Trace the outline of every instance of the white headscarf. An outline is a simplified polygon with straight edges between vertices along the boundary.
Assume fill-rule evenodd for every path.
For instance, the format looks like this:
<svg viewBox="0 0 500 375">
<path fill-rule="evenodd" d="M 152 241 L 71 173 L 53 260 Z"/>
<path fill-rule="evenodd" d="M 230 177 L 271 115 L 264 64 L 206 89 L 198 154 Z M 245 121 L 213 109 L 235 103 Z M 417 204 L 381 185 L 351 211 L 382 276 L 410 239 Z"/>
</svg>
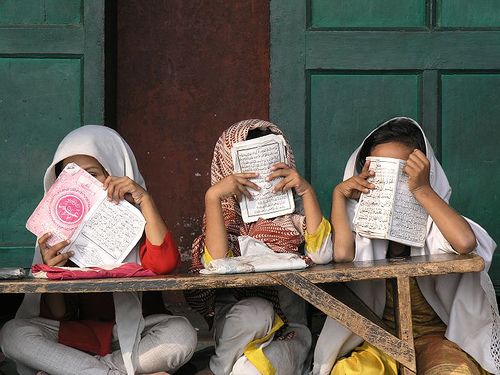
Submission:
<svg viewBox="0 0 500 375">
<path fill-rule="evenodd" d="M 445 335 L 447 339 L 456 343 L 486 370 L 492 373 L 500 374 L 500 319 L 494 289 L 487 272 L 491 263 L 496 244 L 483 228 L 466 217 L 477 239 L 477 248 L 473 251 L 485 259 L 485 270 L 479 273 L 452 274 L 440 276 L 418 277 L 417 281 L 423 295 L 447 327 Z M 344 355 L 361 343 L 362 339 L 355 335 L 332 319 L 328 318 L 318 341 L 315 352 L 313 374 L 329 374 L 337 357 Z M 415 120 L 404 117 L 397 117 L 382 123 L 364 139 L 362 144 L 353 152 L 347 163 L 344 174 L 344 181 L 356 174 L 356 161 L 359 153 L 367 138 L 374 132 L 394 120 L 407 120 L 420 130 L 425 141 L 427 157 L 430 163 L 430 185 L 442 199 L 448 202 L 451 195 L 451 188 L 443 169 L 436 158 L 431 146 L 422 129 Z M 381 317 L 385 306 L 385 280 L 375 280 L 349 283 L 350 288 Z M 429 216 L 426 242 L 423 248 L 411 247 L 411 256 L 449 253 L 456 253 Z M 389 240 L 367 238 L 356 234 L 355 239 L 355 261 L 369 261 L 379 259 L 385 259 Z M 357 202 L 350 199 L 347 204 L 348 217 L 352 225 Z"/>
<path fill-rule="evenodd" d="M 70 132 L 61 142 L 55 153 L 52 163 L 47 169 L 44 178 L 44 188 L 45 194 L 56 179 L 55 165 L 67 158 L 76 155 L 85 155 L 93 157 L 103 166 L 107 173 L 113 176 L 126 176 L 145 188 L 145 184 L 142 176 L 139 171 L 135 157 L 129 146 L 121 136 L 113 129 L 98 125 L 86 125 Z M 144 325 L 144 320 L 142 314 L 142 294 L 133 292 L 113 293 L 115 312 L 115 316 L 119 341 L 127 374 L 134 375 L 137 361 L 137 348 Z M 40 294 L 26 294 L 15 318 L 28 318 L 40 316 Z M 138 247 L 137 245 L 123 262 L 131 262 L 140 263 Z M 40 250 L 37 243 L 32 264 L 42 263 Z"/>
</svg>

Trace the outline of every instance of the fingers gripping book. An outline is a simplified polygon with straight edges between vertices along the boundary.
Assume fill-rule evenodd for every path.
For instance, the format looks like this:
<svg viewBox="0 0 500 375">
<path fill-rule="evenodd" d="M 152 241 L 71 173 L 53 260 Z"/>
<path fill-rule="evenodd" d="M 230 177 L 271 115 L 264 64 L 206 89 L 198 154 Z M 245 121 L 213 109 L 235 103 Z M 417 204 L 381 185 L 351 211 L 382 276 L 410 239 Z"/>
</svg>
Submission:
<svg viewBox="0 0 500 375">
<path fill-rule="evenodd" d="M 381 157 L 366 157 L 370 162 L 369 170 L 376 172 L 374 176 L 367 180 L 376 186 L 368 193 L 362 193 L 358 202 L 353 222 L 355 231 L 360 235 L 370 238 L 377 238 L 390 240 L 411 246 L 423 247 L 426 239 L 428 214 L 415 198 L 409 189 L 407 183 L 408 177 L 403 171 L 406 161 L 398 159 Z"/>
<path fill-rule="evenodd" d="M 72 162 L 66 166 L 30 217 L 26 225 L 27 229 L 38 237 L 48 232 L 53 233 L 47 244 L 52 245 L 70 238 L 70 245 L 62 252 L 73 251 L 75 255 L 69 260 L 81 267 L 108 265 L 121 263 L 135 246 L 142 236 L 145 224 L 144 218 L 139 210 L 127 201 L 123 200 L 118 204 L 108 201 L 106 192 L 103 188 L 103 184 L 77 165 Z"/>
<path fill-rule="evenodd" d="M 259 191 L 248 188 L 252 196 L 251 200 L 244 196 L 240 202 L 240 206 L 243 220 L 246 223 L 254 222 L 261 218 L 267 219 L 291 213 L 295 210 L 294 200 L 292 191 L 282 192 L 276 193 L 272 191 L 273 187 L 280 182 L 283 178 L 276 178 L 271 181 L 266 181 L 266 178 L 271 172 L 270 168 L 275 164 L 280 162 L 287 163 L 285 141 L 283 136 L 271 134 L 258 138 L 246 141 L 235 143 L 231 149 L 234 171 L 238 173 L 257 172 L 258 176 L 249 180 L 260 187 Z"/>
</svg>

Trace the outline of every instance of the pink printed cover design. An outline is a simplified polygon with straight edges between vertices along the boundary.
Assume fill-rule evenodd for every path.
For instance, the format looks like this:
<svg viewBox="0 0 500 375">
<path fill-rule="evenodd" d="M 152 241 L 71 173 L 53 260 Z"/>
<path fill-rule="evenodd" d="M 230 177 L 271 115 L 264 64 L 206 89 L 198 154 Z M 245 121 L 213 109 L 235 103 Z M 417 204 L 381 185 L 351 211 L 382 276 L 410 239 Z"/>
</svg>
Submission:
<svg viewBox="0 0 500 375">
<path fill-rule="evenodd" d="M 74 163 L 71 163 L 66 166 L 57 179 L 45 195 L 26 223 L 26 228 L 38 237 L 48 232 L 52 232 L 52 236 L 48 241 L 49 245 L 53 245 L 61 241 L 71 238 L 83 219 L 95 202 L 100 201 L 105 194 L 101 183 L 84 170 Z"/>
</svg>

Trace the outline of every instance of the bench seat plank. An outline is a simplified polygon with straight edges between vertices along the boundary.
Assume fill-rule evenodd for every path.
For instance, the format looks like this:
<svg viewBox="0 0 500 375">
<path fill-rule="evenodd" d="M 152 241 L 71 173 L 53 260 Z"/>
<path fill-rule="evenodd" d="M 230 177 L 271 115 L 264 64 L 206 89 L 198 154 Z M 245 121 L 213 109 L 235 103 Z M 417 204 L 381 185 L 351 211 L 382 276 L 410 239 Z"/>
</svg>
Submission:
<svg viewBox="0 0 500 375">
<path fill-rule="evenodd" d="M 280 271 L 276 272 L 224 275 L 174 274 L 143 278 L 87 279 L 58 281 L 54 280 L 27 278 L 19 280 L 0 280 L 0 293 L 66 293 L 135 291 L 158 290 L 181 290 L 215 288 L 247 287 L 279 285 L 278 281 L 269 275 L 286 275 L 292 271 Z M 477 255 L 471 254 L 466 255 L 444 254 L 443 255 L 423 256 L 386 260 L 388 259 L 366 262 L 356 262 L 313 266 L 305 270 L 293 271 L 293 273 L 299 273 L 310 282 L 315 284 L 320 283 L 343 282 L 360 280 L 448 274 L 449 273 L 477 272 L 484 269 L 484 260 Z"/>
</svg>

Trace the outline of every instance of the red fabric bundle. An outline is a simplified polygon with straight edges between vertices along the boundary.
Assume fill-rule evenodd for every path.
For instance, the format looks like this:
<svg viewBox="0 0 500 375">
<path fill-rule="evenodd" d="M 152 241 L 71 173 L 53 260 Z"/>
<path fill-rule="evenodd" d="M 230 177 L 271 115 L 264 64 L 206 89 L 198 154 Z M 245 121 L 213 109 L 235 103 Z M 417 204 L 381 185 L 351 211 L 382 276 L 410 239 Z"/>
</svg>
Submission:
<svg viewBox="0 0 500 375">
<path fill-rule="evenodd" d="M 32 272 L 35 277 L 45 278 L 52 280 L 63 280 L 84 279 L 107 278 L 141 277 L 153 276 L 157 275 L 152 271 L 144 268 L 140 265 L 135 263 L 126 263 L 112 269 L 106 269 L 98 267 L 81 268 L 75 267 L 55 267 L 42 264 L 36 264 L 32 266 Z"/>
<path fill-rule="evenodd" d="M 112 330 L 115 323 L 113 322 L 105 322 L 82 320 L 80 321 L 64 321 L 60 322 L 58 342 L 64 345 L 93 354 L 97 354 L 103 357 L 111 352 Z"/>
</svg>

